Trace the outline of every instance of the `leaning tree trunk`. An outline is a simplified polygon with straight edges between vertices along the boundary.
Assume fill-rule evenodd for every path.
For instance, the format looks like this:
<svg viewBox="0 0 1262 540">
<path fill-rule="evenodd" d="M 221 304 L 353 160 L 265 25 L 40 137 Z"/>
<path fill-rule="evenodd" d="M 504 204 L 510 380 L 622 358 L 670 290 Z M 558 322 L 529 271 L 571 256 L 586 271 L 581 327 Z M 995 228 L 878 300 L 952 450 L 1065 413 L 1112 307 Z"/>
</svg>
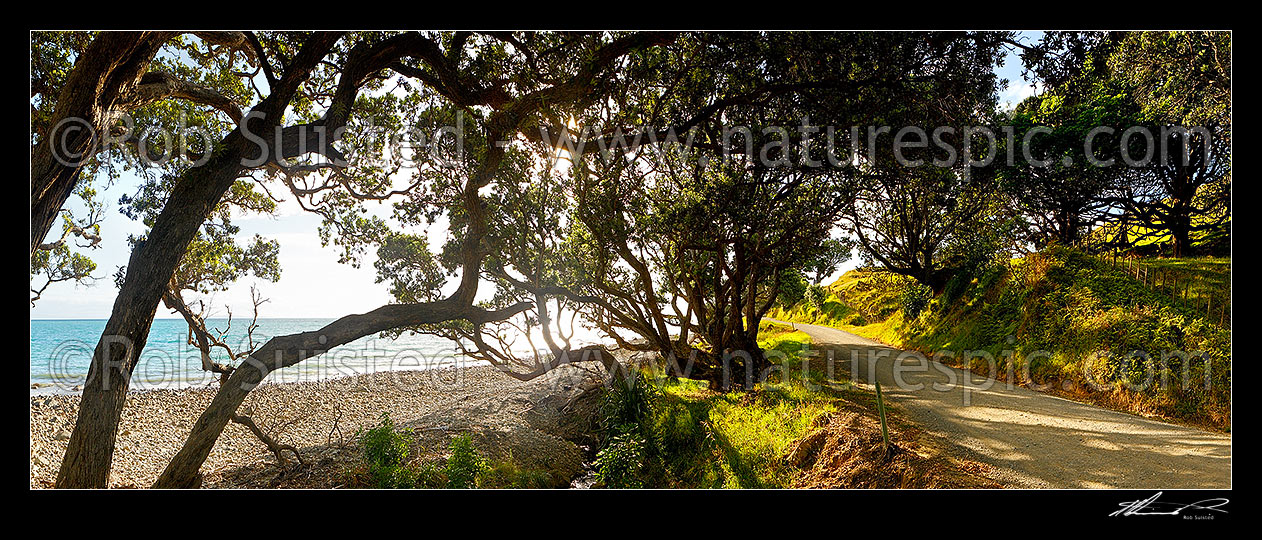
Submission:
<svg viewBox="0 0 1262 540">
<path fill-rule="evenodd" d="M 273 338 L 248 357 L 221 385 L 211 403 L 198 419 L 181 449 L 169 463 L 153 486 L 157 488 L 194 488 L 201 483 L 200 469 L 227 424 L 232 421 L 238 408 L 248 395 L 270 372 L 296 364 L 308 358 L 320 355 L 332 348 L 360 338 L 394 328 L 458 320 L 464 320 L 474 324 L 507 319 L 530 308 L 531 304 L 523 302 L 497 311 L 485 311 L 457 295 L 445 300 L 421 304 L 389 304 L 364 314 L 343 317 L 318 330 Z M 578 361 L 599 360 L 610 370 L 615 359 L 601 348 L 596 355 L 583 354 L 587 349 L 577 352 Z M 477 275 L 478 266 L 467 271 Z"/>
<path fill-rule="evenodd" d="M 218 153 L 204 166 L 189 170 L 174 187 L 169 201 L 155 222 L 148 237 L 136 247 L 127 268 L 126 278 L 115 301 L 112 313 L 94 353 L 88 377 L 85 382 L 78 416 L 56 482 L 56 487 L 103 487 L 107 485 L 118 423 L 132 372 L 144 347 L 158 303 L 187 246 L 213 207 L 236 179 L 241 169 L 241 158 L 244 139 L 238 130 L 224 140 L 229 151 Z"/>
<path fill-rule="evenodd" d="M 259 150 L 247 141 L 239 126 L 218 143 L 218 149 L 205 164 L 190 169 L 178 180 L 146 239 L 135 248 L 111 315 L 95 351 L 81 398 L 78 416 L 55 485 L 59 488 L 106 487 L 116 440 L 116 431 L 132 372 L 144 347 L 155 311 L 188 245 L 207 216 L 244 169 L 247 157 L 257 159 Z M 299 86 L 340 37 L 341 33 L 320 33 L 309 39 L 294 59 L 286 74 L 272 89 L 273 93 L 253 109 L 259 114 L 249 123 L 253 133 L 268 133 L 279 125 L 282 112 Z M 279 149 L 262 149 L 268 152 L 281 153 Z"/>
<path fill-rule="evenodd" d="M 58 96 L 55 111 L 41 140 L 31 151 L 31 210 L 30 249 L 33 254 L 55 223 L 58 214 L 78 183 L 80 170 L 96 149 L 100 135 L 111 119 L 116 100 L 139 82 L 163 42 L 173 34 L 165 32 L 102 32 L 91 43 L 76 62 Z"/>
</svg>

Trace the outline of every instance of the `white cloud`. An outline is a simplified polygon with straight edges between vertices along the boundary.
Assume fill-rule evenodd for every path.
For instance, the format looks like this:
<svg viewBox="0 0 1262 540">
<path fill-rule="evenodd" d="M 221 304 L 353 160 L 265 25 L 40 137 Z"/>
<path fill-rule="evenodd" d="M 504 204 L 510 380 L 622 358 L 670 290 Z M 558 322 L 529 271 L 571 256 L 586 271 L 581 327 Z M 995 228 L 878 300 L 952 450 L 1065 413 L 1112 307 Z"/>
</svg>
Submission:
<svg viewBox="0 0 1262 540">
<path fill-rule="evenodd" d="M 1027 98 L 1042 91 L 1038 82 L 1018 82 L 1010 81 L 1006 89 L 1000 95 L 1000 102 L 1005 109 L 1011 109 Z"/>
</svg>

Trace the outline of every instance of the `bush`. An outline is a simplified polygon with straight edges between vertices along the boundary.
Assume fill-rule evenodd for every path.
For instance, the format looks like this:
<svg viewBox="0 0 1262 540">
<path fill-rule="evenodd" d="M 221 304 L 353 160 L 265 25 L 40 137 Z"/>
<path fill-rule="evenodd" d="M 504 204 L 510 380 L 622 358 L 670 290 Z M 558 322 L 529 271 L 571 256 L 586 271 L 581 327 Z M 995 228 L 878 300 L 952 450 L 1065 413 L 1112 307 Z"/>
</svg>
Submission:
<svg viewBox="0 0 1262 540">
<path fill-rule="evenodd" d="M 598 413 L 599 426 L 602 434 L 607 437 L 620 431 L 624 426 L 633 425 L 642 437 L 647 438 L 652 435 L 644 426 L 644 421 L 651 416 L 655 404 L 660 395 L 660 390 L 644 377 L 634 372 L 627 377 L 616 380 L 602 399 Z"/>
<path fill-rule="evenodd" d="M 914 319 L 921 313 L 928 304 L 932 296 L 932 292 L 929 288 L 918 282 L 909 280 L 905 284 L 901 293 L 900 300 L 904 315 L 908 319 Z"/>
<path fill-rule="evenodd" d="M 470 435 L 464 434 L 453 439 L 450 445 L 451 454 L 444 470 L 448 482 L 446 487 L 455 489 L 475 488 L 481 475 L 489 469 L 487 462 L 473 447 Z"/>
<path fill-rule="evenodd" d="M 356 437 L 362 449 L 362 455 L 371 484 L 378 488 L 409 488 L 415 485 L 416 476 L 406 465 L 409 456 L 412 437 L 412 430 L 396 431 L 393 423 L 387 413 L 383 413 L 381 422 L 375 427 L 357 432 Z"/>
<path fill-rule="evenodd" d="M 612 435 L 605 446 L 598 453 L 595 465 L 597 470 L 596 477 L 606 488 L 639 488 L 643 486 L 640 475 L 644 462 L 646 440 L 638 434 L 640 428 L 638 424 L 628 424 L 619 427 L 619 433 Z"/>
<path fill-rule="evenodd" d="M 780 306 L 785 308 L 789 308 L 802 301 L 805 293 L 808 288 L 808 283 L 800 271 L 792 269 L 787 269 L 781 273 L 781 285 L 777 296 L 777 300 Z"/>
<path fill-rule="evenodd" d="M 827 292 L 821 285 L 812 285 L 807 288 L 804 297 L 805 301 L 810 305 L 818 309 L 822 307 L 827 299 Z"/>
<path fill-rule="evenodd" d="M 430 489 L 453 488 L 544 488 L 553 486 L 553 477 L 545 471 L 521 468 L 512 459 L 493 461 L 487 459 L 475 450 L 468 433 L 454 438 L 449 445 L 450 457 L 445 461 L 409 462 L 412 440 L 412 430 L 397 430 L 388 415 L 383 413 L 379 424 L 369 429 L 362 429 L 355 434 L 362 451 L 362 463 L 347 471 L 347 480 L 351 485 L 384 489 L 397 488 L 421 488 Z"/>
<path fill-rule="evenodd" d="M 440 489 L 447 487 L 447 480 L 444 469 L 435 462 L 426 462 L 417 467 L 415 478 L 415 487 L 427 489 Z"/>
<path fill-rule="evenodd" d="M 661 453 L 655 451 L 657 438 L 654 432 L 654 412 L 658 407 L 661 400 L 661 390 L 639 372 L 632 372 L 629 376 L 615 381 L 603 397 L 598 412 L 598 421 L 602 440 L 596 461 L 597 479 L 607 487 L 619 488 L 628 487 L 642 487 L 644 483 L 641 476 L 648 463 Z"/>
</svg>

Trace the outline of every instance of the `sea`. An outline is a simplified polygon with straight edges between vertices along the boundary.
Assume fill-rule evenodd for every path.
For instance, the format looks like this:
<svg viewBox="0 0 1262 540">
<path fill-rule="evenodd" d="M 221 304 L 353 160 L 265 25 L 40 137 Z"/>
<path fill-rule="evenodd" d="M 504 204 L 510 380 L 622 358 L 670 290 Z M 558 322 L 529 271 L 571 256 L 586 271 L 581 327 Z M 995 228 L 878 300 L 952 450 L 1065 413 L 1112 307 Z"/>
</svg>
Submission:
<svg viewBox="0 0 1262 540">
<path fill-rule="evenodd" d="M 418 370 L 486 364 L 460 355 L 451 341 L 437 336 L 406 333 L 398 338 L 371 335 L 335 348 L 324 354 L 269 374 L 265 382 L 300 382 L 394 370 Z M 78 393 L 87 375 L 93 351 L 101 336 L 106 320 L 30 320 L 30 346 L 31 394 Z M 181 319 L 155 319 L 130 385 L 131 390 L 169 389 L 211 386 L 219 375 L 201 370 L 200 351 L 188 343 L 188 325 Z M 335 320 L 310 318 L 259 319 L 254 335 L 254 343 L 261 346 L 269 337 L 316 330 Z M 240 350 L 248 347 L 246 328 L 249 321 L 234 319 L 229 327 L 227 319 L 208 319 L 207 328 L 222 330 L 228 328 L 226 342 Z M 225 353 L 215 347 L 214 355 L 216 362 L 229 363 Z"/>
</svg>

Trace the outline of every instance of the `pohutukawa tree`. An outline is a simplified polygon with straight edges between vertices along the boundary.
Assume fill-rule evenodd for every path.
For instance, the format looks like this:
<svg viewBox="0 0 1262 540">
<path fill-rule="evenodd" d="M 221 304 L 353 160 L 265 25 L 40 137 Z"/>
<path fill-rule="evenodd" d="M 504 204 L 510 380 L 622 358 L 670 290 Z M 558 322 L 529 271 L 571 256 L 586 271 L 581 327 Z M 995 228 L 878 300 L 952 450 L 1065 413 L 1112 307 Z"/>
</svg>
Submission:
<svg viewBox="0 0 1262 540">
<path fill-rule="evenodd" d="M 127 169 L 149 178 L 176 171 L 184 160 L 161 158 L 173 150 L 157 135 L 143 142 L 145 134 L 174 133 L 183 128 L 214 131 L 241 119 L 241 105 L 248 101 L 248 86 L 234 71 L 249 70 L 253 52 L 245 32 L 200 32 L 192 35 L 169 32 L 33 32 L 31 46 L 32 131 L 31 145 L 31 234 L 32 281 L 43 275 L 44 286 L 32 288 L 34 303 L 49 284 L 61 281 L 91 282 L 96 265 L 84 249 L 99 249 L 103 208 L 97 189 Z M 75 216 L 66 205 L 72 196 L 81 199 L 87 213 Z M 194 153 L 204 141 L 196 139 L 187 148 Z M 49 236 L 60 221 L 61 233 L 55 240 Z"/>
<path fill-rule="evenodd" d="M 140 136 L 148 126 L 161 126 L 172 132 L 180 119 L 188 125 L 241 120 L 241 104 L 246 98 L 246 79 L 233 74 L 256 60 L 258 38 L 247 32 L 197 32 L 196 39 L 174 32 L 38 32 L 32 34 L 32 94 L 31 253 L 36 253 L 68 199 L 80 186 L 82 178 L 94 176 L 112 160 L 137 156 Z M 131 125 L 118 124 L 124 114 L 131 114 Z M 170 58 L 181 53 L 187 61 L 178 64 Z M 169 56 L 157 57 L 165 49 Z"/>
<path fill-rule="evenodd" d="M 1188 32 L 1132 32 L 1119 39 L 1107 60 L 1108 76 L 1126 89 L 1141 110 L 1160 153 L 1147 167 L 1140 167 L 1120 199 L 1142 227 L 1168 236 L 1173 256 L 1190 255 L 1194 239 L 1228 238 L 1230 225 L 1231 143 L 1231 32 L 1192 31 Z"/>
<path fill-rule="evenodd" d="M 127 386 L 157 305 L 198 229 L 238 178 L 255 173 L 281 179 L 295 196 L 309 198 L 340 189 L 348 195 L 322 198 L 332 228 L 362 228 L 370 225 L 337 212 L 337 202 L 355 198 L 354 194 L 383 196 L 393 191 L 376 170 L 359 177 L 334 144 L 343 136 L 355 110 L 365 100 L 369 109 L 393 98 L 360 95 L 363 88 L 379 88 L 390 72 L 413 81 L 426 95 L 421 104 L 439 103 L 463 112 L 476 136 L 465 137 L 462 164 L 430 193 L 440 193 L 461 222 L 453 228 L 461 273 L 454 292 L 437 300 L 387 305 L 366 314 L 345 317 L 316 332 L 272 338 L 236 366 L 190 434 L 188 440 L 155 485 L 171 487 L 195 486 L 201 463 L 249 390 L 269 373 L 358 338 L 385 330 L 460 319 L 476 324 L 506 318 L 531 307 L 524 302 L 493 312 L 474 305 L 484 248 L 485 216 L 479 190 L 495 181 L 506 150 L 495 142 L 508 140 L 547 105 L 592 100 L 601 81 L 629 54 L 672 41 L 670 34 L 493 36 L 464 33 L 433 35 L 409 32 L 396 34 L 282 33 L 251 40 L 267 83 L 243 121 L 213 144 L 209 160 L 182 171 L 144 241 L 137 244 L 86 382 L 80 414 L 58 477 L 58 486 L 105 486 L 117 423 Z M 323 172 L 329 176 L 314 186 L 299 181 Z M 298 121 L 286 125 L 283 112 L 291 106 Z M 546 57 L 551 69 L 534 69 L 541 55 Z M 587 60 L 577 61 L 575 51 L 588 51 Z M 323 159 L 294 160 L 315 154 Z"/>
<path fill-rule="evenodd" d="M 855 201 L 842 212 L 847 232 L 853 237 L 865 259 L 890 271 L 911 277 L 940 293 L 952 276 L 973 262 L 960 255 L 971 240 L 967 232 L 994 220 L 994 166 L 998 161 L 998 131 L 992 127 L 996 97 L 994 67 L 1004 35 L 988 35 L 987 39 L 944 45 L 942 57 L 929 64 L 933 69 L 895 102 L 887 102 L 875 113 L 882 121 L 866 131 L 850 135 L 861 139 L 863 152 L 855 158 L 860 180 Z"/>
<path fill-rule="evenodd" d="M 874 174 L 845 215 L 852 233 L 868 258 L 889 271 L 913 278 L 937 293 L 942 292 L 949 280 L 960 270 L 962 261 L 951 260 L 948 255 L 973 239 L 964 234 L 976 225 L 989 219 L 988 213 L 994 212 L 992 188 L 985 183 L 962 177 L 956 170 L 933 167 L 926 167 L 907 171 Z"/>
<path fill-rule="evenodd" d="M 1135 243 L 1152 238 L 1168 237 L 1173 257 L 1184 257 L 1192 252 L 1193 239 L 1220 233 L 1230 226 L 1230 143 L 1228 131 L 1221 125 L 1189 130 L 1185 128 L 1172 129 L 1168 126 L 1148 125 L 1154 150 L 1152 159 L 1143 166 L 1134 168 L 1129 181 L 1123 185 L 1115 201 L 1126 210 L 1126 216 L 1134 227 L 1126 230 L 1140 232 L 1131 236 L 1130 241 Z M 1157 148 L 1164 149 L 1165 155 L 1156 155 Z"/>
<path fill-rule="evenodd" d="M 1111 226 L 1122 232 L 1110 241 L 1121 248 L 1166 237 L 1177 257 L 1187 254 L 1195 237 L 1226 237 L 1230 221 L 1230 138 L 1231 33 L 1195 31 L 1191 32 L 1048 32 L 1039 43 L 1019 45 L 1027 71 L 1053 95 L 1031 99 L 1024 114 L 1061 118 L 1059 131 L 1076 131 L 1079 148 L 1086 129 L 1119 121 L 1118 132 L 1135 125 L 1148 133 L 1134 138 L 1127 145 L 1131 157 L 1143 163 L 1114 165 L 1100 172 L 1083 169 L 1081 161 L 1060 170 L 1072 172 L 1053 189 L 1081 200 L 1084 192 L 1090 193 L 1090 204 L 1075 203 L 1076 207 L 1104 209 Z M 1114 141 L 1110 158 L 1120 162 L 1120 141 Z M 1099 195 L 1102 179 L 1107 189 L 1103 197 Z"/>
<path fill-rule="evenodd" d="M 922 100 L 935 81 L 943 89 L 960 63 L 988 63 L 997 45 L 996 37 L 965 34 L 898 36 L 860 35 L 809 37 L 789 35 L 774 41 L 728 38 L 724 51 L 743 51 L 710 60 L 703 79 L 678 76 L 669 101 L 652 85 L 644 95 L 627 88 L 606 110 L 580 117 L 562 134 L 549 133 L 538 140 L 552 142 L 559 136 L 572 166 L 544 176 L 522 196 L 536 198 L 496 228 L 513 240 L 493 271 L 503 286 L 535 294 L 558 296 L 625 348 L 658 351 L 673 359 L 678 371 L 725 388 L 757 380 L 769 367 L 757 345 L 757 323 L 774 302 L 784 271 L 820 267 L 832 245 L 826 241 L 842 209 L 849 205 L 855 172 L 847 152 L 832 145 L 808 119 L 830 126 L 866 125 L 883 119 L 880 112 L 912 96 Z M 637 113 L 649 121 L 667 116 L 687 102 L 716 104 L 700 109 L 722 122 L 693 117 L 675 125 L 690 127 L 662 151 L 635 152 L 645 140 L 663 140 L 662 131 L 613 132 L 587 127 L 615 114 Z M 557 206 L 540 210 L 543 200 Z M 810 131 L 817 132 L 811 150 Z"/>
<path fill-rule="evenodd" d="M 266 194 L 281 193 L 325 218 L 319 234 L 353 264 L 375 249 L 378 270 L 397 301 L 363 314 L 347 315 L 315 331 L 273 338 L 216 368 L 227 376 L 155 487 L 197 486 L 200 466 L 244 399 L 268 374 L 364 336 L 412 330 L 441 333 L 520 378 L 534 377 L 570 360 L 590 359 L 612 366 L 608 352 L 598 347 L 573 348 L 558 322 L 578 312 L 625 347 L 690 353 L 696 334 L 709 354 L 756 349 L 757 322 L 776 296 L 776 277 L 820 256 L 803 246 L 828 237 L 829 217 L 846 199 L 844 163 L 819 170 L 730 164 L 711 168 L 682 162 L 647 170 L 633 158 L 613 166 L 596 163 L 596 157 L 623 156 L 699 130 L 696 148 L 720 157 L 740 153 L 722 134 L 724 125 L 793 126 L 809 113 L 821 125 L 871 124 L 890 103 L 944 89 L 951 74 L 993 56 L 997 35 L 984 33 L 729 34 L 621 33 L 421 33 L 241 32 L 198 35 L 101 33 L 89 40 L 54 36 L 43 46 L 75 50 L 73 66 L 49 61 L 47 84 L 37 84 L 40 119 L 33 137 L 33 251 L 50 229 L 34 218 L 57 212 L 86 170 L 51 160 L 50 128 L 66 118 L 88 118 L 96 133 L 113 133 L 116 114 L 174 102 L 198 111 L 210 136 L 204 146 L 171 149 L 180 157 L 151 174 L 165 174 L 143 213 L 149 231 L 136 243 L 109 320 L 93 356 L 77 419 L 57 481 L 59 487 L 105 487 L 124 398 L 159 301 L 179 311 L 180 290 L 198 283 L 225 283 L 238 273 L 205 276 L 199 242 L 213 242 L 224 204 L 259 202 L 246 178 Z M 440 126 L 457 128 L 412 146 L 443 158 L 415 160 L 386 146 L 373 130 L 437 132 Z M 543 354 L 523 359 L 494 330 L 499 323 L 545 328 Z M 443 219 L 448 223 L 447 241 L 432 250 L 421 231 Z M 389 221 L 362 212 L 366 201 L 395 201 Z M 138 135 L 107 151 L 151 154 Z M 567 173 L 548 176 L 557 155 L 574 162 Z M 477 301 L 484 280 L 497 285 L 489 300 Z M 175 108 L 154 115 L 153 125 L 167 126 Z M 797 156 L 782 146 L 758 159 Z M 766 366 L 756 355 L 739 367 L 757 370 Z M 92 148 L 92 141 L 73 136 L 73 148 Z M 266 245 L 249 257 L 268 259 Z"/>
<path fill-rule="evenodd" d="M 1122 208 L 1115 196 L 1129 180 L 1130 170 L 1122 163 L 1119 143 L 1122 133 L 1138 119 L 1137 112 L 1122 95 L 1100 88 L 1085 102 L 1076 95 L 1059 95 L 1051 92 L 1027 98 L 1006 118 L 1013 128 L 1012 148 L 1006 152 L 1013 156 L 1012 164 L 997 164 L 1003 188 L 1013 199 L 1032 229 L 1026 238 L 1039 248 L 1053 243 L 1070 246 L 1085 238 L 1093 228 L 1115 220 Z M 1086 143 L 1089 139 L 1092 143 L 1088 156 Z M 1112 131 L 1097 131 L 1102 126 Z"/>
</svg>

